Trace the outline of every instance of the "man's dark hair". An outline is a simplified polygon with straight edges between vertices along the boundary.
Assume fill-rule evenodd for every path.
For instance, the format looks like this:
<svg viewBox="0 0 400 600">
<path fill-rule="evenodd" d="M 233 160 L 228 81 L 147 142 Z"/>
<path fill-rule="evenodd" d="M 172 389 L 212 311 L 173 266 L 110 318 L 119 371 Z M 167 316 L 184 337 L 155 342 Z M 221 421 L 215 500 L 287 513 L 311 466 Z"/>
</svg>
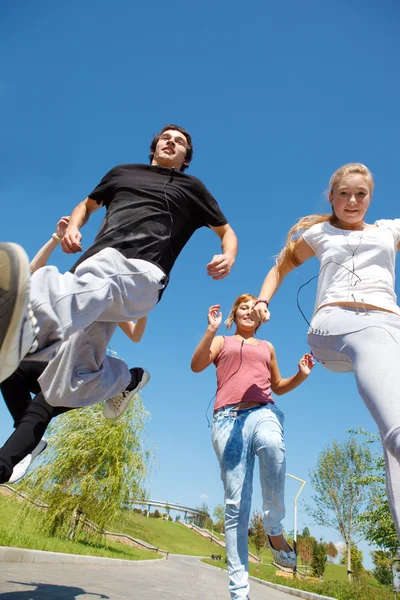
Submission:
<svg viewBox="0 0 400 600">
<path fill-rule="evenodd" d="M 164 126 L 160 133 L 156 134 L 153 139 L 150 146 L 150 156 L 149 154 L 150 164 L 152 162 L 157 144 L 161 135 L 168 130 L 173 130 L 178 131 L 184 135 L 187 141 L 187 149 L 185 158 L 185 162 L 180 169 L 181 172 L 185 171 L 188 167 L 193 155 L 193 146 L 191 137 L 189 133 L 183 128 L 173 124 L 168 124 Z"/>
</svg>

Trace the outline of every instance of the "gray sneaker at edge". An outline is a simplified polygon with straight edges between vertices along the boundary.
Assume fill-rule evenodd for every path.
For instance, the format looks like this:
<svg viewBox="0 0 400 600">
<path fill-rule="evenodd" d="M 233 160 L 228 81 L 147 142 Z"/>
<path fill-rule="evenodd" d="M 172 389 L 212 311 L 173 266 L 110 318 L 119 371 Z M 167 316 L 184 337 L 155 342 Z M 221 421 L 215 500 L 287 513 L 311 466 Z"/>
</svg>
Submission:
<svg viewBox="0 0 400 600">
<path fill-rule="evenodd" d="M 125 390 L 105 402 L 103 408 L 103 416 L 107 419 L 116 419 L 123 415 L 127 409 L 131 400 L 134 396 L 137 393 L 147 384 L 150 379 L 150 375 L 147 370 L 140 368 L 132 368 L 130 370 L 132 379 L 131 382 Z"/>
<path fill-rule="evenodd" d="M 19 364 L 26 354 L 37 349 L 36 336 L 38 332 L 37 322 L 29 305 L 29 285 L 30 269 L 28 257 L 22 247 L 13 243 L 0 243 L 0 383 L 10 376 L 17 368 Z"/>
</svg>

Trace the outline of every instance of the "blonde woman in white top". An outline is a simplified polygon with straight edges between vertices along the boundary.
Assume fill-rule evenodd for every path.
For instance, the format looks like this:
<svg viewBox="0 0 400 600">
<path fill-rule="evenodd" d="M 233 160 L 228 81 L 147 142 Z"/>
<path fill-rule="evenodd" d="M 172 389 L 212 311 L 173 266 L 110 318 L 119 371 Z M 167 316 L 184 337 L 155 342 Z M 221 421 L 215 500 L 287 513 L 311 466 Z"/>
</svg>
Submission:
<svg viewBox="0 0 400 600">
<path fill-rule="evenodd" d="M 366 166 L 357 163 L 342 166 L 331 177 L 328 196 L 332 209 L 331 214 L 317 214 L 302 218 L 289 232 L 287 242 L 276 263 L 265 279 L 254 310 L 263 323 L 269 319 L 268 304 L 287 274 L 313 256 L 317 256 L 321 263 L 315 309 L 308 334 L 308 342 L 315 359 L 330 371 L 354 373 L 359 393 L 375 421 L 381 434 L 386 462 L 387 490 L 391 512 L 400 540 L 400 313 L 394 289 L 396 252 L 400 247 L 400 219 L 377 221 L 370 225 L 364 220 L 372 198 L 374 186 L 372 174 Z"/>
</svg>

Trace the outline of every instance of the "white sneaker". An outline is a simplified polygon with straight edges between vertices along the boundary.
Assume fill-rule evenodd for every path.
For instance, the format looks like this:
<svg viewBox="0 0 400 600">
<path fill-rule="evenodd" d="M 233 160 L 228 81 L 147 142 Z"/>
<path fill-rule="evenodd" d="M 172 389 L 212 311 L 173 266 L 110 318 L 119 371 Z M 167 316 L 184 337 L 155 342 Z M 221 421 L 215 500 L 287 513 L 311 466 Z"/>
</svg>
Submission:
<svg viewBox="0 0 400 600">
<path fill-rule="evenodd" d="M 141 368 L 130 368 L 131 378 L 131 382 L 125 391 L 124 391 L 105 402 L 103 408 L 103 416 L 107 419 L 115 419 L 121 416 L 127 409 L 131 400 L 135 394 L 147 384 L 150 379 L 150 375 L 149 372 Z"/>
<path fill-rule="evenodd" d="M 31 454 L 29 454 L 16 465 L 13 470 L 11 477 L 7 483 L 18 483 L 27 473 L 38 456 L 47 448 L 47 442 L 43 437 L 38 444 L 34 449 Z"/>
<path fill-rule="evenodd" d="M 22 247 L 13 243 L 0 243 L 0 383 L 10 376 L 16 369 L 21 361 L 28 352 L 34 352 L 37 348 L 36 336 L 39 330 L 37 323 L 29 304 L 29 284 L 30 270 L 28 257 Z"/>
</svg>

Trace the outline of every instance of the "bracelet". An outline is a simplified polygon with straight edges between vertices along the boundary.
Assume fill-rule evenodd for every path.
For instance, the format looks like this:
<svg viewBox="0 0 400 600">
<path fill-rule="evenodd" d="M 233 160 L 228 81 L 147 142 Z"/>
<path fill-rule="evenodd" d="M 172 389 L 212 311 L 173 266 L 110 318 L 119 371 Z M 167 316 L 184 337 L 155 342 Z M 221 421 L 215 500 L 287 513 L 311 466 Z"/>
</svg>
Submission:
<svg viewBox="0 0 400 600">
<path fill-rule="evenodd" d="M 54 240 L 58 243 L 60 243 L 62 241 L 62 237 L 61 239 L 57 234 L 58 233 L 53 233 L 52 236 L 53 240 Z"/>
<path fill-rule="evenodd" d="M 264 305 L 265 303 L 267 310 L 269 306 L 269 302 L 265 299 L 260 299 L 256 300 L 256 301 L 254 305 L 255 306 L 260 303 L 264 303 Z"/>
</svg>

